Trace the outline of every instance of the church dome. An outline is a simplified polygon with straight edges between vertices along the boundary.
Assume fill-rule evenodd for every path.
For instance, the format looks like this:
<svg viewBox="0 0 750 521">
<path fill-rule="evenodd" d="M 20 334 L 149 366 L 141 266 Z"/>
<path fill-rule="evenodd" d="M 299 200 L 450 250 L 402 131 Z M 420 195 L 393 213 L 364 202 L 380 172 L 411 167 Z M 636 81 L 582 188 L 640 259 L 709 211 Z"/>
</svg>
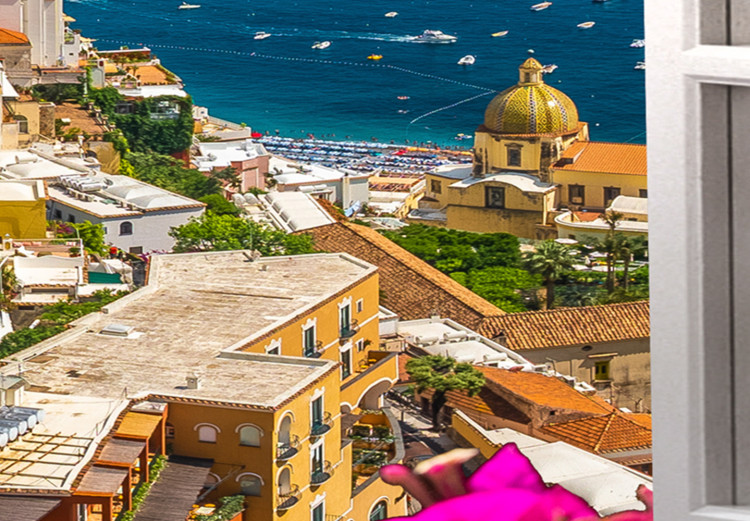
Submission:
<svg viewBox="0 0 750 521">
<path fill-rule="evenodd" d="M 577 108 L 571 99 L 560 91 L 543 83 L 543 66 L 535 59 L 529 58 L 519 68 L 519 80 L 518 84 L 501 92 L 490 102 L 485 112 L 484 125 L 489 131 L 504 134 L 556 134 L 576 131 L 579 123 Z"/>
</svg>

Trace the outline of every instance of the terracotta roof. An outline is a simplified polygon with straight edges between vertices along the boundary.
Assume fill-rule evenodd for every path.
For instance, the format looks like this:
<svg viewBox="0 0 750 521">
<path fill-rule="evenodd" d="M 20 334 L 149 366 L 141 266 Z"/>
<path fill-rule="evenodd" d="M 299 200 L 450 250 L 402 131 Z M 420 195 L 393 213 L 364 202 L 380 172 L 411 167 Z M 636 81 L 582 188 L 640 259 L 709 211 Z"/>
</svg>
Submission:
<svg viewBox="0 0 750 521">
<path fill-rule="evenodd" d="M 452 319 L 472 329 L 476 328 L 488 317 L 502 315 L 503 311 L 375 231 L 367 227 L 349 223 L 339 222 L 303 231 L 312 236 L 316 247 L 321 250 L 331 252 L 345 252 L 379 267 L 381 304 L 396 313 L 405 320 L 426 318 L 434 314 Z"/>
<path fill-rule="evenodd" d="M 143 85 L 163 85 L 173 83 L 170 79 L 168 73 L 162 68 L 152 65 L 142 65 L 136 67 L 133 75 L 140 80 Z"/>
<path fill-rule="evenodd" d="M 485 385 L 495 392 L 508 392 L 532 403 L 551 408 L 599 415 L 606 414 L 612 411 L 613 407 L 596 396 L 588 396 L 576 390 L 557 378 L 538 373 L 519 371 L 513 371 L 497 368 L 476 366 L 485 376 L 486 381 Z"/>
<path fill-rule="evenodd" d="M 106 132 L 106 128 L 98 123 L 93 116 L 90 116 L 86 110 L 77 105 L 70 103 L 63 103 L 55 105 L 55 119 L 69 119 L 71 124 L 64 129 L 78 128 L 90 135 L 102 135 Z"/>
<path fill-rule="evenodd" d="M 596 212 L 590 212 L 576 211 L 572 212 L 575 217 L 574 222 L 590 222 L 595 220 L 603 216 L 603 214 Z"/>
<path fill-rule="evenodd" d="M 412 381 L 410 376 L 406 370 L 406 365 L 408 361 L 414 358 L 414 357 L 406 353 L 400 353 L 400 355 L 398 358 L 399 382 L 402 383 L 408 383 Z"/>
<path fill-rule="evenodd" d="M 560 159 L 553 167 L 557 170 L 564 170 L 620 174 L 641 175 L 645 176 L 647 172 L 647 162 L 646 145 L 634 144 L 578 141 L 565 150 Z"/>
<path fill-rule="evenodd" d="M 7 45 L 30 44 L 29 38 L 23 33 L 4 28 L 0 28 L 0 45 Z"/>
<path fill-rule="evenodd" d="M 615 411 L 609 414 L 547 425 L 541 428 L 542 432 L 546 433 L 566 442 L 594 453 L 599 454 L 651 448 L 652 444 L 652 429 L 630 419 L 629 415 Z"/>
<path fill-rule="evenodd" d="M 448 391 L 446 394 L 446 405 L 451 408 L 463 411 L 463 412 L 472 411 L 505 419 L 519 423 L 526 424 L 530 423 L 530 418 L 503 398 L 499 396 L 485 386 L 476 396 L 469 396 L 466 391 Z M 433 390 L 428 390 L 421 394 L 431 400 L 433 394 Z"/>
<path fill-rule="evenodd" d="M 514 350 L 533 349 L 650 338 L 649 301 L 638 301 L 597 306 L 588 306 L 509 314 L 488 318 L 477 328 L 477 332 L 489 338 L 506 337 L 500 342 Z"/>
</svg>

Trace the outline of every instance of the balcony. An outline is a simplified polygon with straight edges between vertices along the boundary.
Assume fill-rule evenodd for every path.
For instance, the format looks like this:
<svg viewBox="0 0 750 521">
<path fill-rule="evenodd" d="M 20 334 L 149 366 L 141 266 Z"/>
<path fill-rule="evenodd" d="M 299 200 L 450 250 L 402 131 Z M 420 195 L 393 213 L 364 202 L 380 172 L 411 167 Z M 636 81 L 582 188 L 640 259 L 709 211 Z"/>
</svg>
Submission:
<svg viewBox="0 0 750 521">
<path fill-rule="evenodd" d="M 340 343 L 345 343 L 349 339 L 356 335 L 359 330 L 359 325 L 357 319 L 353 320 L 347 325 L 341 326 L 339 336 Z"/>
<path fill-rule="evenodd" d="M 387 391 L 398 378 L 398 372 L 397 353 L 382 351 L 369 351 L 365 357 L 355 367 L 356 375 L 342 384 L 340 400 L 367 409 L 378 409 L 380 405 L 380 396 Z"/>
<path fill-rule="evenodd" d="M 313 345 L 305 345 L 303 353 L 305 357 L 314 358 L 320 358 L 322 353 L 323 344 L 322 341 L 318 341 Z"/>
<path fill-rule="evenodd" d="M 329 461 L 324 461 L 317 469 L 313 469 L 311 474 L 310 481 L 311 486 L 317 486 L 321 485 L 327 481 L 331 478 L 334 472 L 332 465 Z"/>
<path fill-rule="evenodd" d="M 284 511 L 289 509 L 293 506 L 299 502 L 300 496 L 299 487 L 296 485 L 291 485 L 287 492 L 278 494 L 278 503 L 276 507 L 277 511 Z"/>
<path fill-rule="evenodd" d="M 279 443 L 277 447 L 276 458 L 277 460 L 281 460 L 283 461 L 291 459 L 299 450 L 299 440 L 298 436 L 294 435 L 290 435 L 289 443 Z"/>
<path fill-rule="evenodd" d="M 321 436 L 330 430 L 333 424 L 332 415 L 328 412 L 324 412 L 322 418 L 318 421 L 314 421 L 311 426 L 310 437 L 316 437 Z"/>
</svg>

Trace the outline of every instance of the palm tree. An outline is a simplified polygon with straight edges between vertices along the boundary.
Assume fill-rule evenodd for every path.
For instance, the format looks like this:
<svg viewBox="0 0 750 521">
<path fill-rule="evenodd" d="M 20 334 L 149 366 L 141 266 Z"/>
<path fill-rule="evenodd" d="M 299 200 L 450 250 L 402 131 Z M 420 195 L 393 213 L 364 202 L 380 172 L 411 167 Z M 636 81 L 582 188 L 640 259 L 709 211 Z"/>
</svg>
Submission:
<svg viewBox="0 0 750 521">
<path fill-rule="evenodd" d="M 615 284 L 615 267 L 617 259 L 616 249 L 617 251 L 616 226 L 625 216 L 621 213 L 609 210 L 604 214 L 603 219 L 610 228 L 604 240 L 598 242 L 598 248 L 606 253 L 607 276 L 606 283 L 607 292 L 611 294 L 614 290 Z"/>
<path fill-rule="evenodd" d="M 556 281 L 559 280 L 564 272 L 572 267 L 574 259 L 571 255 L 568 247 L 552 240 L 548 240 L 541 243 L 537 246 L 534 252 L 529 252 L 524 255 L 524 262 L 527 270 L 532 273 L 541 275 L 546 291 L 546 297 L 547 309 L 552 309 L 554 305 L 554 289 Z"/>
<path fill-rule="evenodd" d="M 629 286 L 629 271 L 630 263 L 633 257 L 641 255 L 646 252 L 648 247 L 646 238 L 639 236 L 627 236 L 618 232 L 614 238 L 614 252 L 617 259 L 623 260 L 623 275 L 621 284 L 626 293 Z"/>
</svg>

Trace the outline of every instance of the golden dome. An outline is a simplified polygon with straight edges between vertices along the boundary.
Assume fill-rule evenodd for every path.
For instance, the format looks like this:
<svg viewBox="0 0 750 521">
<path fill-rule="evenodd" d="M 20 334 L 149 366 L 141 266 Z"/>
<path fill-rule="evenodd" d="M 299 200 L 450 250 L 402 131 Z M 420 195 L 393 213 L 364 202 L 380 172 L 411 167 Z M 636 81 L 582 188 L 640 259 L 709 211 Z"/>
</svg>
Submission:
<svg viewBox="0 0 750 521">
<path fill-rule="evenodd" d="M 560 91 L 545 84 L 543 80 L 543 66 L 535 59 L 529 58 L 519 68 L 519 80 L 518 84 L 498 94 L 489 104 L 485 112 L 484 125 L 489 131 L 504 134 L 544 134 L 573 132 L 579 127 L 577 108 L 570 98 Z"/>
</svg>

